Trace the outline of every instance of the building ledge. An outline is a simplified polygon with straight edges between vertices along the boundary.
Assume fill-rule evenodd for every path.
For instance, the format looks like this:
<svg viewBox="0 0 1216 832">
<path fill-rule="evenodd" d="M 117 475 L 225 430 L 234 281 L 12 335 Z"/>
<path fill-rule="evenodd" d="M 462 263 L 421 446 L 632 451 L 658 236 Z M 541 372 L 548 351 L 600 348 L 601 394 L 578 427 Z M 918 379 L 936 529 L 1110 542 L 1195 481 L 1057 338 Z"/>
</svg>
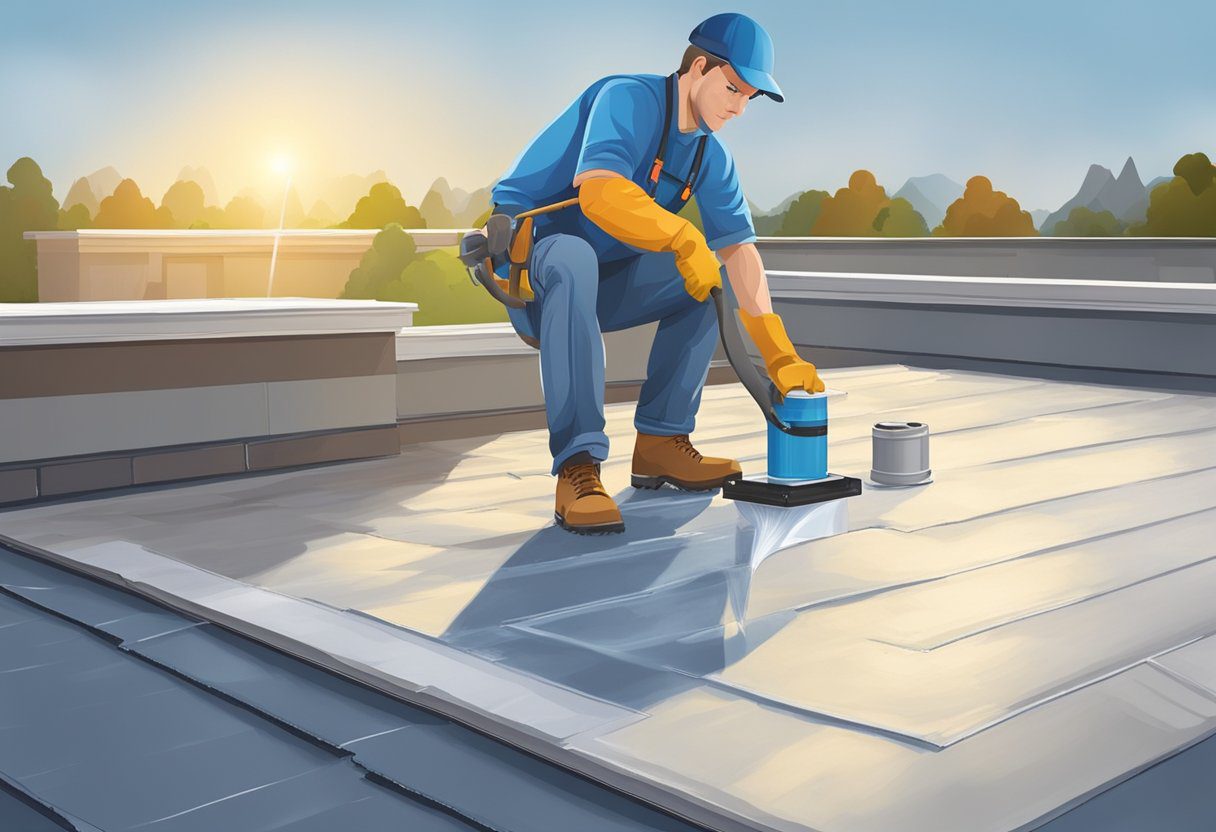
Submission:
<svg viewBox="0 0 1216 832">
<path fill-rule="evenodd" d="M 40 248 L 81 252 L 152 251 L 183 253 L 264 249 L 278 239 L 281 248 L 297 252 L 311 250 L 329 250 L 353 247 L 365 250 L 380 229 L 83 229 L 72 231 L 28 231 L 23 234 L 24 239 L 37 242 Z M 464 229 L 406 229 L 421 250 L 458 245 Z"/>
<path fill-rule="evenodd" d="M 483 324 L 445 325 L 406 328 L 397 334 L 396 359 L 402 361 L 473 356 L 534 354 L 536 351 L 521 340 L 510 323 L 487 323 Z"/>
<path fill-rule="evenodd" d="M 1216 237 L 1067 237 L 1059 236 L 991 237 L 823 237 L 810 236 L 798 237 L 765 237 L 757 239 L 766 246 L 780 247 L 785 246 L 797 247 L 818 243 L 858 245 L 871 245 L 875 247 L 892 247 L 911 243 L 927 247 L 951 247 L 960 246 L 1009 247 L 1031 246 L 1050 247 L 1058 245 L 1069 247 L 1104 247 L 1112 245 L 1129 248 L 1139 248 L 1149 246 L 1171 245 L 1211 247 L 1216 244 Z"/>
<path fill-rule="evenodd" d="M 298 298 L 235 298 L 217 299 L 0 304 L 0 348 L 12 346 L 242 337 L 390 332 L 410 325 L 417 303 L 388 303 L 366 300 L 337 300 Z"/>
<path fill-rule="evenodd" d="M 998 277 L 934 276 L 839 272 L 815 272 L 769 270 L 770 291 L 774 298 L 795 300 L 808 299 L 828 299 L 875 303 L 1013 307 L 1128 312 L 1143 312 L 1216 315 L 1216 284 Z"/>
</svg>

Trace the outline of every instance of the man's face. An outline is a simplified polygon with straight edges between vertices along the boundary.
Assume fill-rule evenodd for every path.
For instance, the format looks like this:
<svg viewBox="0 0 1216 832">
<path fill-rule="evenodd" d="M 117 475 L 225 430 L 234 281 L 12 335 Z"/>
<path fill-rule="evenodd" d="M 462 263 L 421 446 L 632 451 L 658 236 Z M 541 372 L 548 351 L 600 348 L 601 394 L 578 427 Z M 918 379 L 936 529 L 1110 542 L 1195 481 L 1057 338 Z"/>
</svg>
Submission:
<svg viewBox="0 0 1216 832">
<path fill-rule="evenodd" d="M 704 61 L 699 59 L 690 69 L 693 79 L 690 93 L 694 114 L 712 131 L 717 131 L 731 119 L 743 113 L 748 102 L 757 90 L 741 79 L 727 63 L 700 75 Z"/>
</svg>

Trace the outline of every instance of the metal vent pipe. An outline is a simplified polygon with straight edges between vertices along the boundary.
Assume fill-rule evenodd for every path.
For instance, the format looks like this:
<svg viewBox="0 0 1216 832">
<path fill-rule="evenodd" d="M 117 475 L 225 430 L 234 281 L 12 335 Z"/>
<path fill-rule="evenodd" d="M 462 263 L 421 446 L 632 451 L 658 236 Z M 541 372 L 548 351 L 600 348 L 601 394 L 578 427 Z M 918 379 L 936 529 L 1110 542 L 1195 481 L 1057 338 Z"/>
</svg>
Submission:
<svg viewBox="0 0 1216 832">
<path fill-rule="evenodd" d="M 871 481 L 883 485 L 916 485 L 929 480 L 931 476 L 929 464 L 929 432 L 927 424 L 920 422 L 879 422 L 874 425 L 872 431 L 872 460 Z"/>
</svg>

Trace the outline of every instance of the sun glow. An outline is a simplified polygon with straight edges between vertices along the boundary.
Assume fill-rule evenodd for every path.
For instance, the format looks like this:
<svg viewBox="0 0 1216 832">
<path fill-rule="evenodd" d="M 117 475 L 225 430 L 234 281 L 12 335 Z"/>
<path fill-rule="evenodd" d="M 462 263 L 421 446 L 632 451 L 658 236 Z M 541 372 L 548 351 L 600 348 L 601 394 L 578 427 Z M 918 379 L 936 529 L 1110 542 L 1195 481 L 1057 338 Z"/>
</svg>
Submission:
<svg viewBox="0 0 1216 832">
<path fill-rule="evenodd" d="M 294 171 L 294 160 L 289 154 L 283 153 L 277 153 L 270 158 L 270 168 L 276 175 L 283 176 L 288 176 Z"/>
</svg>

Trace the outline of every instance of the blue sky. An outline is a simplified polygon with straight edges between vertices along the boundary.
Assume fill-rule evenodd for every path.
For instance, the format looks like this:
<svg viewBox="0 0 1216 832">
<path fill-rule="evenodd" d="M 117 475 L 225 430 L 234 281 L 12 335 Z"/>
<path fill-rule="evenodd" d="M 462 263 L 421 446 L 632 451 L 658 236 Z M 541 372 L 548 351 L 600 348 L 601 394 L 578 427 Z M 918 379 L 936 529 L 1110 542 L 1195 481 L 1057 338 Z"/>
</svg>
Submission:
<svg viewBox="0 0 1216 832">
<path fill-rule="evenodd" d="M 1216 89 L 1210 71 L 1216 4 L 1195 2 L 737 2 L 732 4 L 619 0 L 600 8 L 571 2 L 468 2 L 458 5 L 404 2 L 32 3 L 0 12 L 0 166 L 28 154 L 40 163 L 62 197 L 73 178 L 112 164 L 157 200 L 184 165 L 205 165 L 225 198 L 244 185 L 270 185 L 269 157 L 279 152 L 294 156 L 300 190 L 333 175 L 382 169 L 413 200 L 440 174 L 457 187 L 475 188 L 499 176 L 529 138 L 595 78 L 617 72 L 673 71 L 693 25 L 724 9 L 746 12 L 771 30 L 786 104 L 758 100 L 720 135 L 734 152 L 749 198 L 766 209 L 798 189 L 843 187 L 853 169 L 868 168 L 892 192 L 910 176 L 941 172 L 961 182 L 980 172 L 1028 208 L 1055 208 L 1075 192 L 1091 162 L 1117 170 L 1132 155 L 1145 181 L 1168 172 L 1180 154 L 1202 150 L 1216 156 Z"/>
</svg>

